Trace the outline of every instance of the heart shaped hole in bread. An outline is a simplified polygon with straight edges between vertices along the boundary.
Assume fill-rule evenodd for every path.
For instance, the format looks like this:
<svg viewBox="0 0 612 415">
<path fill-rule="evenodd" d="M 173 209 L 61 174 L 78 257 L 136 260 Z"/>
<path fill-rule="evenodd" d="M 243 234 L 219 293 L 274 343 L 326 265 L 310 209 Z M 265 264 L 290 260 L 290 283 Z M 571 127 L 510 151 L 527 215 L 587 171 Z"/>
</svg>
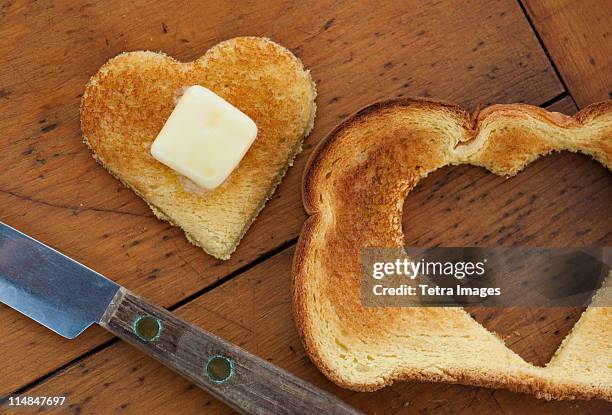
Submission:
<svg viewBox="0 0 612 415">
<path fill-rule="evenodd" d="M 522 173 L 510 180 L 490 173 L 484 169 L 471 166 L 448 166 L 434 172 L 419 182 L 408 195 L 404 203 L 403 227 L 406 246 L 480 246 L 484 247 L 505 246 L 559 247 L 574 246 L 612 246 L 612 224 L 609 219 L 612 202 L 612 175 L 601 165 L 583 156 L 569 153 L 559 153 L 543 157 L 528 165 Z M 470 307 L 466 309 L 475 320 L 502 338 L 507 346 L 528 362 L 538 366 L 545 366 L 580 317 L 585 307 L 520 307 L 514 308 Z"/>
<path fill-rule="evenodd" d="M 571 117 L 523 104 L 490 106 L 473 117 L 455 105 L 418 98 L 377 103 L 359 112 L 336 128 L 311 156 L 304 178 L 303 189 L 304 205 L 310 216 L 303 227 L 294 257 L 293 282 L 295 319 L 308 354 L 321 371 L 340 386 L 362 391 L 375 390 L 400 380 L 440 381 L 501 388 L 531 393 L 547 399 L 600 398 L 612 400 L 612 370 L 608 357 L 612 355 L 610 307 L 588 307 L 546 367 L 539 367 L 527 362 L 459 307 L 363 307 L 360 293 L 360 254 L 363 247 L 403 247 L 402 210 L 407 194 L 427 175 L 448 165 L 471 164 L 502 176 L 513 176 L 539 157 L 555 151 L 567 150 L 590 155 L 609 169 L 612 165 L 612 101 L 592 105 Z M 425 227 L 432 219 L 421 218 Z M 549 181 L 557 180 L 557 174 L 553 174 Z"/>
</svg>

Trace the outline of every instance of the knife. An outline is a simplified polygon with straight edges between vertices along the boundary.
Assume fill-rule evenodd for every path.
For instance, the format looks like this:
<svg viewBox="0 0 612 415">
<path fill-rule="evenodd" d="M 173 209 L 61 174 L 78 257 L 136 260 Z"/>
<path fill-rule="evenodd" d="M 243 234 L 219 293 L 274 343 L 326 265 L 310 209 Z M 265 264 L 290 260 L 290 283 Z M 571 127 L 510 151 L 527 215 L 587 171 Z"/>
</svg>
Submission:
<svg viewBox="0 0 612 415">
<path fill-rule="evenodd" d="M 233 344 L 178 318 L 163 308 L 154 305 L 91 269 L 5 224 L 0 221 L 0 301 L 66 338 L 73 339 L 95 322 L 123 340 L 130 343 L 243 414 L 362 414 L 334 396 L 253 355 Z"/>
</svg>

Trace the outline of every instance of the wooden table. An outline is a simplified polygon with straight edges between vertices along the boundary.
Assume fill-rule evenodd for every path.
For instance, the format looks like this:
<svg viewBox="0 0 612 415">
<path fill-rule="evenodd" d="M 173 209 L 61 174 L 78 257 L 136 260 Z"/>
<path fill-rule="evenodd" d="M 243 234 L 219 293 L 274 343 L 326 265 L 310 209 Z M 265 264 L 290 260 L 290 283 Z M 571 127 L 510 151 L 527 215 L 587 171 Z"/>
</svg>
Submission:
<svg viewBox="0 0 612 415">
<path fill-rule="evenodd" d="M 595 0 L 477 0 L 349 2 L 345 0 L 309 2 L 173 2 L 170 6 L 151 1 L 39 2 L 3 0 L 0 4 L 0 219 L 47 243 L 179 315 L 332 392 L 368 413 L 601 413 L 612 408 L 604 401 L 547 402 L 507 391 L 443 384 L 401 383 L 374 393 L 358 393 L 338 388 L 321 375 L 309 361 L 297 337 L 290 308 L 290 265 L 294 246 L 305 217 L 300 198 L 300 176 L 312 148 L 343 118 L 374 100 L 411 95 L 429 96 L 457 102 L 473 110 L 478 104 L 525 102 L 568 113 L 612 95 L 612 3 Z M 81 141 L 78 107 L 86 80 L 109 58 L 126 50 L 161 50 L 183 61 L 195 59 L 216 42 L 239 35 L 267 36 L 290 48 L 312 72 L 319 91 L 316 125 L 301 154 L 229 262 L 215 260 L 187 242 L 181 231 L 155 219 L 144 202 L 97 165 Z M 404 223 L 408 244 L 521 245 L 611 245 L 612 175 L 596 162 L 574 154 L 556 154 L 536 162 L 511 181 L 469 166 L 443 168 L 423 181 L 407 199 Z M 191 414 L 200 413 L 231 413 L 230 409 L 147 357 L 94 326 L 73 342 L 65 340 L 0 304 L 0 394 L 67 395 L 67 413 Z M 581 310 L 474 310 L 475 318 L 504 337 L 508 345 L 533 363 L 545 364 L 579 315 Z"/>
</svg>

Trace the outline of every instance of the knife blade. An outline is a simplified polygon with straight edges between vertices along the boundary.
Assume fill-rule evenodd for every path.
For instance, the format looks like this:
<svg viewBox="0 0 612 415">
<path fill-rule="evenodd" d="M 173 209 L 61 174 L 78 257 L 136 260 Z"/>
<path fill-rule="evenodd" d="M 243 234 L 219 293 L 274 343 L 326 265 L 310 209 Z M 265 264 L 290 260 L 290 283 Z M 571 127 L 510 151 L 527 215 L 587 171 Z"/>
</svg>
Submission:
<svg viewBox="0 0 612 415">
<path fill-rule="evenodd" d="M 334 396 L 253 355 L 233 344 L 178 318 L 163 308 L 154 305 L 89 268 L 0 221 L 0 301 L 66 338 L 73 339 L 95 322 L 125 341 L 132 344 L 240 412 L 246 414 L 310 414 L 316 412 L 335 414 L 362 414 Z"/>
<path fill-rule="evenodd" d="M 66 338 L 73 339 L 94 323 L 98 323 L 120 286 L 100 274 L 5 224 L 0 221 L 0 301 Z"/>
</svg>

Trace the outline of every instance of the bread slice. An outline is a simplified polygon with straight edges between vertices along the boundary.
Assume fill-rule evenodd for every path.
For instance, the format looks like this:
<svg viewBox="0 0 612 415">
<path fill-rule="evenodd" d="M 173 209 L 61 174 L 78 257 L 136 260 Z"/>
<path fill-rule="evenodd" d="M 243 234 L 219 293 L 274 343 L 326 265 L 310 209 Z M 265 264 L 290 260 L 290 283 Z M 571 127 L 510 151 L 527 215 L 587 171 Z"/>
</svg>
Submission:
<svg viewBox="0 0 612 415">
<path fill-rule="evenodd" d="M 309 73 L 290 51 L 268 39 L 253 37 L 240 37 L 219 43 L 194 62 L 182 63 L 161 53 L 142 51 L 123 53 L 108 61 L 88 82 L 81 104 L 81 121 L 84 141 L 92 150 L 97 161 L 112 174 L 146 201 L 157 217 L 183 229 L 189 240 L 217 258 L 228 259 L 300 151 L 302 142 L 312 129 L 315 115 L 315 85 Z M 258 136 L 245 157 L 223 185 L 211 192 L 202 192 L 172 170 L 150 156 L 150 146 L 174 108 L 174 100 L 183 87 L 196 84 L 209 88 L 251 117 L 258 125 Z"/>
<path fill-rule="evenodd" d="M 303 181 L 303 201 L 309 217 L 302 228 L 293 263 L 293 287 L 295 320 L 310 358 L 325 375 L 340 386 L 360 391 L 373 391 L 400 380 L 439 381 L 508 389 L 532 393 L 546 399 L 598 398 L 612 400 L 612 309 L 608 307 L 589 307 L 546 368 L 533 366 L 506 347 L 501 340 L 478 323 L 463 308 L 423 307 L 402 308 L 364 307 L 360 300 L 360 249 L 365 246 L 403 247 L 402 208 L 406 195 L 424 176 L 445 165 L 466 163 L 484 167 L 497 174 L 512 176 L 538 157 L 554 151 L 567 150 L 591 155 L 608 168 L 612 168 L 612 101 L 592 105 L 571 117 L 527 105 L 494 105 L 472 117 L 457 105 L 416 98 L 377 103 L 359 112 L 338 126 L 311 156 Z"/>
</svg>

